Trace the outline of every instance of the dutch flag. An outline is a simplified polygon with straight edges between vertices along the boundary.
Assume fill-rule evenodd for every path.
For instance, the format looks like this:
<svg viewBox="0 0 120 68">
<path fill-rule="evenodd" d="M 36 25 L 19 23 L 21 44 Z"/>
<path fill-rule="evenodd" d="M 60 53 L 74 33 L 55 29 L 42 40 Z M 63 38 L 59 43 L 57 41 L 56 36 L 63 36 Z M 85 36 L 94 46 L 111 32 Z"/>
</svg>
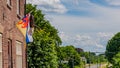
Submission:
<svg viewBox="0 0 120 68">
<path fill-rule="evenodd" d="M 32 38 L 33 28 L 30 27 L 30 22 L 28 22 L 28 24 L 26 34 L 26 43 L 33 42 L 33 36 Z"/>
</svg>

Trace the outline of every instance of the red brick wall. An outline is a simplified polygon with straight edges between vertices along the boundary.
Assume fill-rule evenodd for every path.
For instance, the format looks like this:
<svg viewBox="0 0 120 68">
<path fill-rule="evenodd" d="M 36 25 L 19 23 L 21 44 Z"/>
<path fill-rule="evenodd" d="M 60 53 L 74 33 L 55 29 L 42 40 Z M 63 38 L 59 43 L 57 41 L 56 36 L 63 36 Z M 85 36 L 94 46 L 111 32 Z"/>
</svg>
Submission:
<svg viewBox="0 0 120 68">
<path fill-rule="evenodd" d="M 23 17 L 24 15 L 24 4 L 25 0 L 20 0 L 20 14 L 18 17 L 17 12 L 16 0 L 11 0 L 11 6 L 8 6 L 6 1 L 8 0 L 0 0 L 0 32 L 3 36 L 2 43 L 3 50 L 2 54 L 3 58 L 3 68 L 8 68 L 9 64 L 8 66 L 9 63 L 7 62 L 9 62 L 8 57 L 8 39 L 11 39 L 12 41 L 12 49 L 11 47 L 12 51 L 12 60 L 11 60 L 13 63 L 13 68 L 16 68 L 16 49 L 15 42 L 18 41 L 22 42 L 23 46 L 22 47 L 23 51 L 22 49 L 23 53 L 22 51 L 23 61 L 23 68 L 26 68 L 26 64 L 25 51 L 24 45 L 25 43 L 25 38 L 23 36 L 16 27 L 15 24 L 16 23 L 20 20 L 19 19 Z"/>
</svg>

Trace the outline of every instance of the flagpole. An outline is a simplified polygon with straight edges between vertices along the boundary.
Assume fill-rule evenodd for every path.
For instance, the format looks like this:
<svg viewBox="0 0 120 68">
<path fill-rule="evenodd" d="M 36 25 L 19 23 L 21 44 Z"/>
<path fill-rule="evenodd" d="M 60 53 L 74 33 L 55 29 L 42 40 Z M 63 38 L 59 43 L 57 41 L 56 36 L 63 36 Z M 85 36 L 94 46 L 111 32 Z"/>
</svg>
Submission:
<svg viewBox="0 0 120 68">
<path fill-rule="evenodd" d="M 27 43 L 25 42 L 26 47 L 25 45 L 25 51 L 26 63 L 26 68 L 28 68 L 27 57 Z M 26 16 L 26 0 L 25 0 L 24 9 L 24 16 Z"/>
<path fill-rule="evenodd" d="M 24 9 L 24 15 L 26 15 L 26 0 L 25 0 Z"/>
</svg>

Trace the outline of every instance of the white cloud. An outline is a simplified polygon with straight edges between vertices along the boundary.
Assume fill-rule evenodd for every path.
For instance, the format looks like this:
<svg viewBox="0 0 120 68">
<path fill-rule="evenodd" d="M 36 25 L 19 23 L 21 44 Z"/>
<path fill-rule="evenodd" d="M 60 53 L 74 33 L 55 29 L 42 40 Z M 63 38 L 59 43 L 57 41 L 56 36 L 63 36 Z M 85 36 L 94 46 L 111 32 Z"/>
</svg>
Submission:
<svg viewBox="0 0 120 68">
<path fill-rule="evenodd" d="M 93 37 L 89 35 L 77 35 L 76 38 L 77 36 L 76 42 L 77 44 L 75 45 L 80 46 L 81 46 L 81 45 L 86 47 L 89 46 L 87 47 L 92 47 L 92 49 L 97 48 L 103 48 L 104 45 L 101 44 L 99 39 L 99 41 L 97 41 L 98 38 Z M 78 37 L 79 36 L 79 39 Z"/>
<path fill-rule="evenodd" d="M 61 31 L 60 36 L 63 42 L 63 45 L 75 45 L 73 46 L 78 47 L 84 49 L 86 51 L 101 51 L 101 52 L 105 51 L 107 42 L 112 36 L 113 33 L 111 33 L 109 34 L 108 32 L 104 33 L 106 32 L 102 32 L 94 33 L 90 35 L 89 33 L 79 34 L 71 34 L 63 32 L 62 33 Z M 102 41 L 104 42 L 101 42 Z"/>
<path fill-rule="evenodd" d="M 27 3 L 32 3 L 30 4 L 38 5 L 38 9 L 40 9 L 44 11 L 45 12 L 51 12 L 64 13 L 67 11 L 66 7 L 62 4 L 60 0 L 27 0 Z"/>
<path fill-rule="evenodd" d="M 109 5 L 118 6 L 120 6 L 120 0 L 106 0 L 106 3 L 107 1 Z"/>
<path fill-rule="evenodd" d="M 59 34 L 62 39 L 62 41 L 66 42 L 69 41 L 69 36 L 68 36 L 63 32 L 62 32 Z"/>
<path fill-rule="evenodd" d="M 63 35 L 65 35 L 61 37 L 63 41 L 63 43 L 67 44 L 67 45 L 71 44 L 75 46 L 75 47 L 79 47 L 82 48 L 87 51 L 105 51 L 107 42 L 114 34 L 115 33 L 119 31 L 120 27 L 119 28 L 120 22 L 120 18 L 119 20 L 120 13 L 120 9 L 116 8 L 112 8 L 99 5 L 91 3 L 90 1 L 86 0 L 83 0 L 79 1 L 79 4 L 76 4 L 80 7 L 71 6 L 73 7 L 70 7 L 76 10 L 83 11 L 81 10 L 87 11 L 91 13 L 91 16 L 90 17 L 86 15 L 87 16 L 76 16 L 68 15 L 70 16 L 64 15 L 50 15 L 51 18 L 52 16 L 53 21 L 51 23 L 59 29 L 59 30 L 64 32 Z M 90 35 L 89 33 L 91 32 L 92 34 Z M 85 34 L 80 34 L 83 33 Z"/>
<path fill-rule="evenodd" d="M 52 17 L 52 21 L 51 24 L 55 26 L 58 30 L 66 32 L 118 32 L 120 28 L 119 25 L 120 19 L 118 19 L 119 17 L 117 16 L 120 16 L 119 14 L 114 15 L 108 14 L 111 12 L 106 12 L 106 14 L 102 16 L 101 14 L 101 16 L 89 17 L 74 16 L 60 15 L 49 15 L 49 17 Z M 98 14 L 100 14 L 99 12 Z"/>
<path fill-rule="evenodd" d="M 80 3 L 79 7 L 75 7 L 75 6 L 71 8 L 76 8 L 75 10 L 83 11 L 87 11 L 89 14 L 89 11 L 91 15 L 90 17 L 86 15 L 87 16 L 72 16 L 68 15 L 70 16 L 64 15 L 53 15 L 53 19 L 52 24 L 55 25 L 56 25 L 56 27 L 63 31 L 75 31 L 73 32 L 77 31 L 82 32 L 80 31 L 85 32 L 87 31 L 92 32 L 96 31 L 101 32 L 118 32 L 120 28 L 119 26 L 120 22 L 119 15 L 120 17 L 120 9 L 116 8 L 114 8 L 106 7 L 91 3 L 89 0 L 82 0 L 78 3 Z M 69 27 L 66 26 L 69 24 Z M 52 15 L 49 16 L 52 17 Z"/>
<path fill-rule="evenodd" d="M 97 44 L 95 45 L 99 48 L 103 48 L 104 46 L 105 45 Z"/>
<path fill-rule="evenodd" d="M 84 35 L 76 35 L 76 39 L 77 41 L 81 41 L 90 40 L 92 38 L 90 36 Z"/>
<path fill-rule="evenodd" d="M 108 32 L 100 32 L 96 34 L 98 35 L 98 36 L 102 38 L 107 37 L 109 38 L 113 36 L 114 34 L 110 32 L 106 33 Z"/>
</svg>

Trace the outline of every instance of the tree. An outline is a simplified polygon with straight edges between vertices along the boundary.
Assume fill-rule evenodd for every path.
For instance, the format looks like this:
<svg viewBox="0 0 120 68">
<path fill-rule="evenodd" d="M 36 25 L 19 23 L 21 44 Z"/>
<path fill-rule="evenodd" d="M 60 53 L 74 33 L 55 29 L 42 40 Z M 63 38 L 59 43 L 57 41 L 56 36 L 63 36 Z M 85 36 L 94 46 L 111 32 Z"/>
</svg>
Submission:
<svg viewBox="0 0 120 68">
<path fill-rule="evenodd" d="M 100 62 L 107 62 L 107 59 L 106 59 L 104 54 L 99 54 L 98 57 Z"/>
<path fill-rule="evenodd" d="M 70 67 L 68 68 L 73 68 L 73 66 L 80 66 L 78 67 L 82 66 L 82 61 L 81 60 L 80 53 L 79 55 L 74 46 L 70 45 L 68 46 L 60 47 L 60 50 L 59 55 L 58 55 L 60 60 L 64 61 L 68 61 L 68 64 L 65 64 L 61 63 L 61 66 L 64 68 L 65 67 L 65 68 Z M 64 66 L 68 66 L 66 67 Z M 61 53 L 60 54 L 60 52 L 61 52 Z"/>
<path fill-rule="evenodd" d="M 114 65 L 113 63 L 113 68 L 119 68 L 120 66 L 120 52 L 113 57 Z"/>
<path fill-rule="evenodd" d="M 117 55 L 119 51 L 120 53 L 120 48 L 119 50 L 120 46 L 120 32 L 119 32 L 113 37 L 111 37 L 113 38 L 109 40 L 107 44 L 106 51 L 105 53 L 106 57 L 110 63 L 115 64 L 116 62 L 112 59 L 116 57 L 113 56 L 116 56 L 116 53 Z"/>
<path fill-rule="evenodd" d="M 58 66 L 58 60 L 56 48 L 62 43 L 60 37 L 58 35 L 58 30 L 53 27 L 50 23 L 49 21 L 44 18 L 44 14 L 42 14 L 42 11 L 35 8 L 37 7 L 30 4 L 27 4 L 27 8 L 26 9 L 27 13 L 28 13 L 32 11 L 32 13 L 31 13 L 34 17 L 34 24 L 37 25 L 34 31 L 33 36 L 34 41 L 33 42 L 28 44 L 27 47 L 28 47 L 27 51 L 28 57 L 28 68 L 57 68 Z"/>
</svg>

